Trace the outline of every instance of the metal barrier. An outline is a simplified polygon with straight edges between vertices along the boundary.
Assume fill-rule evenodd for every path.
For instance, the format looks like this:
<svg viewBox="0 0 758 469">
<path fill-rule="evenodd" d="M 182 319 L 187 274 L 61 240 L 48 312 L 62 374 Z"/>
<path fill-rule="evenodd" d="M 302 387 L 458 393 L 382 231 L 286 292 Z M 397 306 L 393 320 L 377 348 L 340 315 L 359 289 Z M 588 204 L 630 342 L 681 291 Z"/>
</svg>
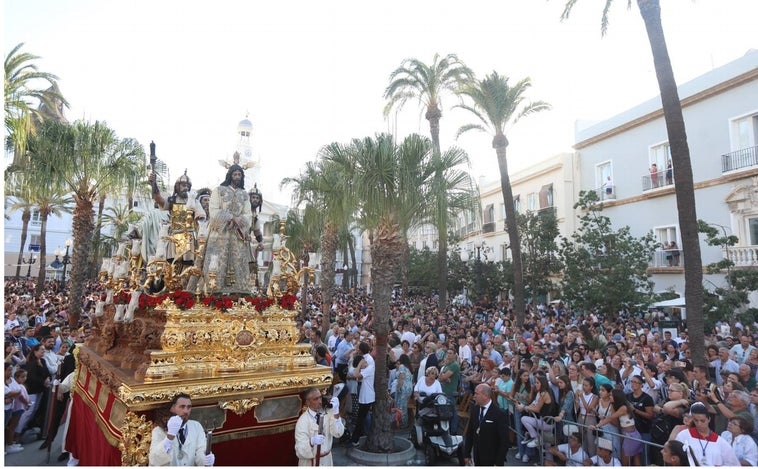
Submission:
<svg viewBox="0 0 758 469">
<path fill-rule="evenodd" d="M 595 442 L 601 432 L 603 437 L 607 436 L 619 442 L 619 445 L 614 444 L 613 457 L 618 458 L 621 462 L 621 443 L 625 439 L 627 439 L 639 442 L 643 445 L 641 466 L 649 465 L 653 462 L 650 459 L 652 455 L 659 453 L 664 446 L 653 442 L 610 431 L 591 428 L 592 426 L 570 421 L 564 419 L 557 425 L 554 417 L 542 417 L 542 420 L 545 424 L 552 425 L 552 430 L 548 432 L 542 431 L 538 432 L 538 443 L 537 448 L 535 448 L 540 466 L 545 464 L 545 453 L 544 449 L 546 445 L 555 446 L 562 444 L 564 439 L 562 429 L 566 425 L 573 425 L 577 427 L 582 435 L 582 448 L 589 457 L 594 456 L 596 447 L 584 435 L 590 432 L 594 437 Z M 522 437 L 515 432 L 515 428 L 510 429 L 516 433 L 517 445 Z M 661 465 L 666 465 L 664 461 Z"/>
</svg>

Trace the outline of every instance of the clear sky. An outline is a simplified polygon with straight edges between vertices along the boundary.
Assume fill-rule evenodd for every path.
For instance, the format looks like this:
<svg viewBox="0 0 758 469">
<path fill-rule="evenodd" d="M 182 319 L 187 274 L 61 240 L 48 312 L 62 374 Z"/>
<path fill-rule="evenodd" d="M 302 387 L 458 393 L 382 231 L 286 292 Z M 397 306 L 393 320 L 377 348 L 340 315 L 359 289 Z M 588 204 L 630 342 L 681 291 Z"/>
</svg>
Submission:
<svg viewBox="0 0 758 469">
<path fill-rule="evenodd" d="M 389 130 L 382 97 L 390 73 L 408 56 L 431 63 L 434 53 L 455 53 L 481 77 L 494 70 L 515 80 L 530 76 L 533 85 L 528 98 L 549 101 L 554 110 L 526 118 L 508 131 L 510 165 L 517 170 L 572 147 L 576 120 L 598 120 L 615 115 L 658 94 L 650 49 L 635 1 L 629 12 L 626 0 L 616 0 L 611 11 L 608 35 L 601 39 L 600 20 L 604 0 L 579 0 L 569 21 L 559 22 L 565 0 L 423 0 L 352 1 L 348 0 L 207 1 L 183 0 L 4 0 L 3 56 L 19 42 L 26 42 L 23 50 L 41 56 L 39 67 L 60 77 L 60 88 L 69 101 L 68 119 L 104 120 L 122 137 L 136 137 L 145 147 L 154 139 L 159 157 L 169 164 L 174 179 L 186 168 L 196 188 L 217 185 L 226 171 L 216 162 L 234 153 L 236 124 L 248 114 L 254 126 L 252 144 L 262 160 L 260 185 L 266 199 L 288 204 L 290 193 L 278 191 L 281 178 L 298 174 L 305 161 L 313 159 L 322 145 Z M 664 29 L 677 81 L 681 83 L 737 58 L 758 45 L 755 22 L 758 17 L 758 0 L 662 0 Z M 456 128 L 473 120 L 462 109 L 451 109 L 457 98 L 443 97 L 442 147 L 457 145 L 469 151 L 474 177 L 497 178 L 497 162 L 487 134 L 470 133 L 454 141 Z M 399 137 L 416 131 L 428 136 L 428 125 L 419 106 L 409 102 L 396 117 Z"/>
</svg>

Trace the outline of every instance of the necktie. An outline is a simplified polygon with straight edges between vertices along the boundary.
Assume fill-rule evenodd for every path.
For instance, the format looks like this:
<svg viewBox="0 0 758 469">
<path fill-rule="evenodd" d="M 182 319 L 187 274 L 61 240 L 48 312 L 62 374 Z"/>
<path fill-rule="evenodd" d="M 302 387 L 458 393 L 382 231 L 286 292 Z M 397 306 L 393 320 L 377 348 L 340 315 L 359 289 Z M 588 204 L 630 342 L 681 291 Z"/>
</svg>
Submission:
<svg viewBox="0 0 758 469">
<path fill-rule="evenodd" d="M 186 427 L 184 426 L 182 426 L 179 431 L 178 434 L 179 441 L 182 445 L 185 443 L 186 437 Z"/>
<path fill-rule="evenodd" d="M 480 425 L 484 420 L 485 409 L 486 408 L 482 407 L 480 409 L 479 421 Z"/>
<path fill-rule="evenodd" d="M 318 425 L 320 424 L 321 415 L 320 413 L 316 413 L 315 418 L 317 426 Z"/>
</svg>

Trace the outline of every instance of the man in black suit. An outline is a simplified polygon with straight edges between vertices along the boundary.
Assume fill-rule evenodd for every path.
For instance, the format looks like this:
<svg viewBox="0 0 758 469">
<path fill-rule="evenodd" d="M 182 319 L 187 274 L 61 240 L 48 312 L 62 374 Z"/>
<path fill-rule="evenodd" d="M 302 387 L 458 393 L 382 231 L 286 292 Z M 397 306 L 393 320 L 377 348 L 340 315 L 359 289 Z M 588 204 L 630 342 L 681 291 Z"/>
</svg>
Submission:
<svg viewBox="0 0 758 469">
<path fill-rule="evenodd" d="M 476 466 L 503 466 L 505 462 L 508 442 L 507 413 L 493 402 L 491 395 L 491 387 L 485 384 L 481 384 L 476 387 L 473 397 L 475 402 L 471 407 L 469 423 L 465 441 L 464 453 L 468 456 L 464 461 L 466 465 L 471 465 L 471 455 Z"/>
</svg>

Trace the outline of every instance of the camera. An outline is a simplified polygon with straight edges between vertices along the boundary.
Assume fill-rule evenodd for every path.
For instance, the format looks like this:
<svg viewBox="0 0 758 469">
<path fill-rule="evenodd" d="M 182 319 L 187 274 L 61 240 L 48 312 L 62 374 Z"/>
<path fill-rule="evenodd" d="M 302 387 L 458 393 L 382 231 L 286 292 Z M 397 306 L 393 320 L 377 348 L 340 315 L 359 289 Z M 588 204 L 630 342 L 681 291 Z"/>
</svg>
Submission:
<svg viewBox="0 0 758 469">
<path fill-rule="evenodd" d="M 332 409 L 332 405 L 331 402 L 332 396 L 328 395 L 322 395 L 322 408 L 325 409 Z"/>
</svg>

